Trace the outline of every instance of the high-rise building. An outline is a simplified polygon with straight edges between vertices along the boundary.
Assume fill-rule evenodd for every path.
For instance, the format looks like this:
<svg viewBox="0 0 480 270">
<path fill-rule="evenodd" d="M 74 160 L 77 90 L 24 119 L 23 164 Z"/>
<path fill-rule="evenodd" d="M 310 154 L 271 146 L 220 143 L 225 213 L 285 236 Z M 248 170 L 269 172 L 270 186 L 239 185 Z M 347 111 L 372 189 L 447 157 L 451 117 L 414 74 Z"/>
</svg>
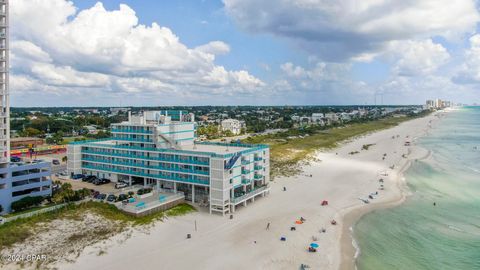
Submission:
<svg viewBox="0 0 480 270">
<path fill-rule="evenodd" d="M 9 69 L 9 33 L 8 24 L 9 20 L 8 13 L 8 0 L 0 0 L 0 72 L 1 74 L 0 79 L 1 91 L 0 89 L 1 101 L 0 124 L 0 150 L 1 154 L 0 159 L 0 168 L 8 167 L 9 157 L 9 139 L 10 135 L 9 124 Z"/>
<path fill-rule="evenodd" d="M 0 125 L 0 204 L 4 212 L 10 212 L 12 202 L 22 199 L 27 196 L 47 196 L 51 194 L 50 163 L 39 161 L 10 163 L 10 129 L 9 116 L 10 112 L 9 95 L 9 0 L 0 0 L 0 91 L 1 100 Z"/>
</svg>

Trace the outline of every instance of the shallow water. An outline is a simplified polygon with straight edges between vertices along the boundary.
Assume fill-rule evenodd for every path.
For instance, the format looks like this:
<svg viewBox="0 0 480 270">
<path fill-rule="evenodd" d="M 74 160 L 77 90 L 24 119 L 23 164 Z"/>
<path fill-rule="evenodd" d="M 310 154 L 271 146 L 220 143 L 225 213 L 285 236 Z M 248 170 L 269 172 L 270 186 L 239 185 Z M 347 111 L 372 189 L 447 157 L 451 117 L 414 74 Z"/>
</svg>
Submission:
<svg viewBox="0 0 480 270">
<path fill-rule="evenodd" d="M 394 269 L 420 270 L 425 269 L 480 269 L 480 107 L 464 107 L 457 111 L 449 113 L 431 131 L 429 135 L 419 139 L 419 145 L 432 151 L 432 160 L 424 161 L 415 161 L 405 174 L 407 182 L 412 194 L 403 205 L 394 208 L 375 211 L 364 216 L 354 227 L 354 234 L 361 253 L 357 261 L 357 268 L 361 270 Z"/>
</svg>

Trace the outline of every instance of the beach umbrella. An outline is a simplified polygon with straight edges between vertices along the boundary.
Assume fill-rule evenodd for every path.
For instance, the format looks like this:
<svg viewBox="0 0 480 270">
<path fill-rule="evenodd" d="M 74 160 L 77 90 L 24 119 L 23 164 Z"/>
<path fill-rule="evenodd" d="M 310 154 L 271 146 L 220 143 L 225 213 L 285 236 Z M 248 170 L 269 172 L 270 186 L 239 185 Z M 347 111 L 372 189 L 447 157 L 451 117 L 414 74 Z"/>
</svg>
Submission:
<svg viewBox="0 0 480 270">
<path fill-rule="evenodd" d="M 312 243 L 309 245 L 313 248 L 317 248 L 320 246 L 316 243 Z"/>
</svg>

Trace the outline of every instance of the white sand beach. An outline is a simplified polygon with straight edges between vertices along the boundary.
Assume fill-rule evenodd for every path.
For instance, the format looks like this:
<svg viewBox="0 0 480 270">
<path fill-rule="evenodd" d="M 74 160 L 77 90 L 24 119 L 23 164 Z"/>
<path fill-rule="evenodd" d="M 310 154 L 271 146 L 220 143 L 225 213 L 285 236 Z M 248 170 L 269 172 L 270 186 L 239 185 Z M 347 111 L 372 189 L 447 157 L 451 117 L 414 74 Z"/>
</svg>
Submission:
<svg viewBox="0 0 480 270">
<path fill-rule="evenodd" d="M 74 263 L 63 263 L 56 265 L 59 269 L 100 269 L 104 270 L 143 269 L 298 269 L 302 263 L 308 265 L 313 269 L 354 269 L 353 256 L 355 252 L 349 228 L 364 213 L 372 209 L 397 204 L 403 200 L 406 187 L 401 173 L 408 165 L 409 161 L 429 155 L 424 150 L 415 146 L 414 139 L 428 132 L 429 121 L 436 119 L 433 115 L 403 123 L 397 127 L 358 138 L 330 152 L 318 152 L 317 157 L 320 161 L 304 166 L 304 173 L 300 176 L 279 178 L 270 183 L 271 191 L 267 197 L 258 199 L 245 207 L 239 207 L 233 218 L 211 215 L 203 211 L 158 222 L 147 232 L 135 231 L 129 239 L 124 240 L 125 235 L 119 235 L 105 242 L 86 248 Z M 319 246 L 317 253 L 309 253 L 307 249 L 313 237 L 317 237 Z M 378 195 L 368 205 L 360 200 L 377 191 Z M 301 217 L 306 218 L 306 223 L 298 225 L 293 223 Z M 384 178 L 385 190 L 380 190 L 379 178 Z M 372 144 L 368 150 L 362 150 L 362 145 Z M 328 200 L 329 206 L 321 206 L 322 200 Z M 336 226 L 329 224 L 332 219 L 338 221 Z M 412 146 L 405 146 L 405 141 L 412 141 Z M 186 234 L 193 234 L 191 239 L 186 238 Z M 326 228 L 325 234 L 320 232 L 321 228 Z M 293 226 L 297 227 L 294 232 L 289 229 Z M 287 241 L 280 241 L 280 237 L 285 237 Z M 270 229 L 265 229 L 270 222 Z M 104 254 L 98 255 L 101 249 Z M 355 150 L 359 153 L 351 155 Z"/>
</svg>

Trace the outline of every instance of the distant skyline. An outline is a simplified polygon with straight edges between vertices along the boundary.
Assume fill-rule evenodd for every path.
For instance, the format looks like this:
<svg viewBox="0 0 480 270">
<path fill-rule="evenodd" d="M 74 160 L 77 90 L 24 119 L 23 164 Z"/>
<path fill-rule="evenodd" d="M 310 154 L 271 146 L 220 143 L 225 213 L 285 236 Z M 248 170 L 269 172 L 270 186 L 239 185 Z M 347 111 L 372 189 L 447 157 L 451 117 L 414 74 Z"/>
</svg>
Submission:
<svg viewBox="0 0 480 270">
<path fill-rule="evenodd" d="M 478 2 L 471 0 L 413 0 L 397 1 L 367 0 L 363 1 L 349 0 L 328 1 L 322 0 L 273 1 L 243 0 L 154 1 L 150 0 L 102 1 L 80 0 L 16 0 L 11 2 L 10 12 L 11 58 L 11 107 L 56 106 L 161 106 L 206 105 L 326 105 L 373 104 L 376 96 L 378 105 L 383 94 L 383 104 L 423 104 L 425 100 L 438 98 L 465 103 L 480 103 L 480 43 Z"/>
</svg>

